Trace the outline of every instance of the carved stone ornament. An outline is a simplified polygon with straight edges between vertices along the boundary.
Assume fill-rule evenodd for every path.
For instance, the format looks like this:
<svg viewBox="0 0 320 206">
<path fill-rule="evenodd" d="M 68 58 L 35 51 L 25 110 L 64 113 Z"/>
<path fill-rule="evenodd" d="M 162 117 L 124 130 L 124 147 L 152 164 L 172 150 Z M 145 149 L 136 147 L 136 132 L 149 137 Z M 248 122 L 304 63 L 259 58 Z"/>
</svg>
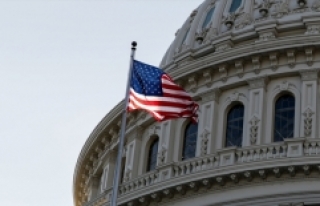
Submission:
<svg viewBox="0 0 320 206">
<path fill-rule="evenodd" d="M 310 136 L 312 132 L 312 122 L 313 118 L 312 117 L 314 113 L 310 108 L 307 108 L 303 114 L 304 118 L 304 133 L 305 137 L 310 137 Z"/>
<path fill-rule="evenodd" d="M 255 89 L 262 88 L 266 89 L 267 83 L 268 85 L 269 80 L 268 76 L 263 76 L 261 77 L 257 77 L 248 79 L 247 82 L 249 85 L 250 89 Z"/>
<path fill-rule="evenodd" d="M 203 181 L 202 179 L 202 184 L 208 189 L 212 186 L 211 181 L 208 179 L 204 179 Z"/>
<path fill-rule="evenodd" d="M 319 79 L 318 78 L 318 69 L 307 69 L 309 70 L 304 70 L 300 71 L 301 79 L 301 80 L 306 81 L 310 81 Z"/>
<path fill-rule="evenodd" d="M 153 200 L 157 202 L 160 202 L 161 200 L 161 194 L 159 193 L 154 193 L 150 195 Z"/>
<path fill-rule="evenodd" d="M 304 33 L 307 35 L 316 35 L 320 33 L 320 25 L 306 25 L 307 27 L 307 31 Z"/>
<path fill-rule="evenodd" d="M 220 77 L 223 82 L 225 82 L 227 79 L 228 74 L 227 71 L 227 65 L 223 64 L 224 65 L 220 65 L 219 68 Z"/>
<path fill-rule="evenodd" d="M 190 17 L 189 22 L 192 23 L 198 11 L 197 10 L 193 10 L 190 15 Z"/>
<path fill-rule="evenodd" d="M 191 90 L 192 92 L 196 92 L 198 84 L 198 79 L 197 75 L 193 75 L 189 77 L 188 80 L 188 90 Z"/>
<path fill-rule="evenodd" d="M 238 175 L 236 174 L 231 174 L 230 177 L 233 181 L 234 183 L 238 183 L 239 181 Z"/>
<path fill-rule="evenodd" d="M 293 68 L 295 66 L 296 62 L 295 54 L 295 50 L 291 49 L 289 50 L 287 50 L 287 60 L 290 67 Z"/>
<path fill-rule="evenodd" d="M 311 66 L 313 63 L 313 50 L 315 49 L 311 48 L 306 48 L 305 50 L 306 60 L 308 65 Z"/>
<path fill-rule="evenodd" d="M 150 126 L 149 131 L 149 136 L 155 135 L 159 135 L 160 129 L 162 127 L 154 125 L 152 126 Z"/>
<path fill-rule="evenodd" d="M 229 29 L 229 31 L 232 27 L 234 25 L 236 16 L 235 13 L 229 13 L 225 19 L 224 22 L 225 26 L 226 24 L 227 29 Z"/>
<path fill-rule="evenodd" d="M 208 28 L 205 28 L 200 31 L 197 31 L 195 35 L 195 39 L 198 43 L 199 45 L 202 44 L 202 43 L 205 39 L 209 30 Z"/>
<path fill-rule="evenodd" d="M 235 28 L 237 29 L 241 29 L 248 25 L 250 25 L 252 22 L 251 14 L 245 13 L 243 13 L 237 17 L 235 21 Z"/>
<path fill-rule="evenodd" d="M 267 177 L 266 172 L 266 170 L 259 170 L 258 172 L 261 178 L 264 179 Z"/>
<path fill-rule="evenodd" d="M 278 67 L 278 53 L 276 52 L 272 52 L 274 53 L 270 53 L 269 56 L 270 62 L 270 66 L 274 72 Z"/>
<path fill-rule="evenodd" d="M 237 74 L 239 78 L 242 78 L 244 74 L 243 61 L 241 60 L 239 60 L 235 62 L 235 67 L 237 71 Z"/>
<path fill-rule="evenodd" d="M 271 0 L 261 0 L 263 1 L 259 4 L 258 9 L 259 7 L 259 12 L 262 17 L 266 17 L 267 16 L 269 12 L 269 8 L 270 8 L 273 1 Z"/>
<path fill-rule="evenodd" d="M 165 161 L 167 151 L 167 147 L 166 149 L 165 145 L 162 145 L 162 147 L 159 152 L 158 155 L 159 165 L 162 165 Z"/>
<path fill-rule="evenodd" d="M 295 168 L 294 166 L 289 166 L 288 169 L 289 174 L 293 177 L 293 175 L 294 177 L 296 173 Z"/>
<path fill-rule="evenodd" d="M 180 185 L 176 187 L 177 192 L 182 195 L 185 195 L 186 193 L 186 187 L 184 185 Z"/>
<path fill-rule="evenodd" d="M 219 88 L 215 88 L 211 90 L 200 94 L 198 95 L 201 97 L 201 101 L 202 103 L 206 103 L 212 101 L 218 102 L 219 101 L 220 93 L 221 95 L 221 90 Z"/>
<path fill-rule="evenodd" d="M 229 41 L 224 41 L 220 43 L 215 45 L 216 48 L 216 52 L 222 52 L 229 49 L 233 47 L 233 45 L 232 41 L 228 40 Z"/>
<path fill-rule="evenodd" d="M 283 16 L 288 14 L 290 10 L 289 9 L 289 4 L 288 0 L 282 0 L 275 4 L 275 8 L 273 14 L 272 12 L 272 16 L 279 18 L 283 17 Z"/>
<path fill-rule="evenodd" d="M 242 93 L 240 93 L 236 91 L 237 92 L 235 92 L 229 96 L 226 100 L 226 102 L 230 102 L 239 101 L 241 97 L 242 98 L 246 98 L 246 96 Z"/>
<path fill-rule="evenodd" d="M 260 119 L 258 117 L 254 116 L 253 116 L 249 122 L 251 126 L 250 127 L 250 140 L 251 144 L 255 144 L 257 139 L 259 126 L 258 125 L 259 121 L 260 123 Z"/>
<path fill-rule="evenodd" d="M 267 41 L 275 40 L 277 35 L 277 32 L 274 30 L 267 30 L 269 31 L 265 31 L 259 32 L 259 39 L 255 41 L 257 43 Z"/>
<path fill-rule="evenodd" d="M 256 74 L 260 73 L 261 68 L 260 67 L 260 57 L 258 56 L 254 56 L 256 57 L 252 57 L 252 61 L 253 69 Z"/>
<path fill-rule="evenodd" d="M 204 82 L 204 86 L 205 84 L 208 88 L 212 86 L 213 82 L 212 81 L 212 71 L 209 69 L 204 71 L 202 77 L 203 75 Z"/>
<path fill-rule="evenodd" d="M 210 133 L 208 129 L 204 128 L 201 134 L 201 155 L 203 156 L 207 154 L 207 150 L 208 144 L 209 139 L 208 136 Z"/>
<path fill-rule="evenodd" d="M 320 1 L 316 0 L 315 0 L 311 8 L 312 8 L 313 11 L 320 12 Z"/>
</svg>

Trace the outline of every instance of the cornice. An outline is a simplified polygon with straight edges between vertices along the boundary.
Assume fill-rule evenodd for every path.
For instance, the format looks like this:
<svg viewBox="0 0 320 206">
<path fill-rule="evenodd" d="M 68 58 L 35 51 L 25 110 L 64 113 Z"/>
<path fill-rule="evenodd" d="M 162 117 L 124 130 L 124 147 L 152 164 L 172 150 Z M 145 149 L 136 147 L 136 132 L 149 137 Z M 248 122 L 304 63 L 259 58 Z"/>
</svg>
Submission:
<svg viewBox="0 0 320 206">
<path fill-rule="evenodd" d="M 185 194 L 191 190 L 195 191 L 194 195 L 198 195 L 198 192 L 203 193 L 232 189 L 236 186 L 251 186 L 255 184 L 266 184 L 266 181 L 270 183 L 280 181 L 286 181 L 290 176 L 290 181 L 294 181 L 294 179 L 304 179 L 309 180 L 312 178 L 320 180 L 318 173 L 320 168 L 318 163 L 319 159 L 310 162 L 306 161 L 300 162 L 282 162 L 279 164 L 267 165 L 269 164 L 259 164 L 255 167 L 249 167 L 246 165 L 236 170 L 232 168 L 225 168 L 218 171 L 207 170 L 207 171 L 192 173 L 186 176 L 148 186 L 147 188 L 142 189 L 132 192 L 128 195 L 120 196 L 118 201 L 121 206 L 126 206 L 128 202 L 134 201 L 142 197 L 147 197 L 153 194 L 160 194 L 164 195 L 164 198 L 170 196 L 175 197 L 175 194 Z M 168 201 L 173 202 L 174 198 Z M 313 170 L 316 173 L 312 173 Z"/>
</svg>

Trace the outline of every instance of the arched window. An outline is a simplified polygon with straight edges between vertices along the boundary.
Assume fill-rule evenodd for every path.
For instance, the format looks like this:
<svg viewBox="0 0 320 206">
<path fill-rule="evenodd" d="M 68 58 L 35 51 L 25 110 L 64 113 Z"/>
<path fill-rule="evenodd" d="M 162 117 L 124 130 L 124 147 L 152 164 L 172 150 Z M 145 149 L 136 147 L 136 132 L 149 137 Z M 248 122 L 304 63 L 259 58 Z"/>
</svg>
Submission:
<svg viewBox="0 0 320 206">
<path fill-rule="evenodd" d="M 226 147 L 232 146 L 236 146 L 241 147 L 242 145 L 243 129 L 244 111 L 244 107 L 242 104 L 238 104 L 238 105 L 233 106 L 230 110 L 227 115 L 226 137 L 226 144 L 225 142 Z"/>
<path fill-rule="evenodd" d="M 202 25 L 202 29 L 205 29 L 211 21 L 215 8 L 216 7 L 214 7 L 210 9 L 206 16 L 204 21 Z"/>
<path fill-rule="evenodd" d="M 232 1 L 229 11 L 231 13 L 235 12 L 241 5 L 242 1 L 243 0 L 232 0 Z"/>
<path fill-rule="evenodd" d="M 158 150 L 159 138 L 156 138 L 151 144 L 149 149 L 147 167 L 147 172 L 155 169 L 157 164 L 157 156 Z"/>
<path fill-rule="evenodd" d="M 186 128 L 185 131 L 183 146 L 182 155 L 182 160 L 190 159 L 191 158 L 195 157 L 196 151 L 197 138 L 198 126 L 197 124 L 189 123 Z"/>
<path fill-rule="evenodd" d="M 181 43 L 181 45 L 185 44 L 187 38 L 190 30 L 190 27 L 186 32 Z"/>
<path fill-rule="evenodd" d="M 295 99 L 292 95 L 288 94 L 279 97 L 276 102 L 275 104 L 275 108 L 274 131 L 274 142 L 283 141 L 285 137 L 286 138 L 292 138 L 294 134 L 294 128 L 295 108 Z"/>
</svg>

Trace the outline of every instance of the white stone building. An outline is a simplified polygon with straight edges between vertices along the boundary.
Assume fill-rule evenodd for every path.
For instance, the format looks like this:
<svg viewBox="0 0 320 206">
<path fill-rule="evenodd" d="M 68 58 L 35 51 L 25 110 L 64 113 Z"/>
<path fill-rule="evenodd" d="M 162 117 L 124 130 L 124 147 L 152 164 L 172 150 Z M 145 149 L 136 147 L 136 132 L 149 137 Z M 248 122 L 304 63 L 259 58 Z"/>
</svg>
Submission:
<svg viewBox="0 0 320 206">
<path fill-rule="evenodd" d="M 192 125 L 186 118 L 158 123 L 144 112 L 131 113 L 128 118 L 128 123 L 122 165 L 122 175 L 118 201 L 121 206 L 241 206 L 249 205 L 266 206 L 320 206 L 320 119 L 318 74 L 320 67 L 320 0 L 206 0 L 193 11 L 177 33 L 176 37 L 163 58 L 160 67 L 170 74 L 176 82 L 185 88 L 200 105 L 199 120 L 198 125 Z M 108 206 L 113 182 L 114 170 L 123 102 L 119 102 L 99 123 L 87 140 L 78 159 L 74 175 L 74 206 Z"/>
</svg>

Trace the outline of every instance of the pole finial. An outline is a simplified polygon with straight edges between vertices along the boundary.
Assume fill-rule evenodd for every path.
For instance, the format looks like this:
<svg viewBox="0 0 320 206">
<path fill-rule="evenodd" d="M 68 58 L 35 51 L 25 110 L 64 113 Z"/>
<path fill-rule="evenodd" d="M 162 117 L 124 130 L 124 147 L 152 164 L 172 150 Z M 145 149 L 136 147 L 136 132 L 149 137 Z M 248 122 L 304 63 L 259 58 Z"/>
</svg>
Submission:
<svg viewBox="0 0 320 206">
<path fill-rule="evenodd" d="M 132 49 L 136 49 L 137 43 L 138 42 L 134 41 L 130 44 L 132 45 Z"/>
</svg>

